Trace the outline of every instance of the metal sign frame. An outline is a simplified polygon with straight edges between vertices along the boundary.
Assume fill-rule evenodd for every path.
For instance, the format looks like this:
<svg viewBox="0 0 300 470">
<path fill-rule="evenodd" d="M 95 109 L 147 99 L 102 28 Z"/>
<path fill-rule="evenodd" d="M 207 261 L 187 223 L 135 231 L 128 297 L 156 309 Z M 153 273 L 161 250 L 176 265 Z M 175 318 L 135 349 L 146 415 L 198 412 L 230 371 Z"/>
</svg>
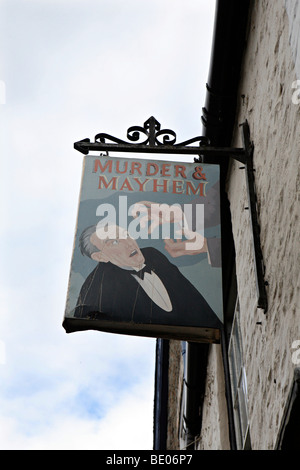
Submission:
<svg viewBox="0 0 300 470">
<path fill-rule="evenodd" d="M 226 158 L 230 157 L 246 165 L 240 168 L 245 169 L 249 209 L 252 232 L 252 237 L 256 277 L 256 285 L 258 297 L 257 307 L 263 309 L 266 314 L 268 307 L 268 303 L 266 289 L 267 283 L 264 278 L 265 270 L 260 240 L 260 228 L 258 220 L 257 203 L 254 174 L 253 159 L 254 146 L 250 139 L 250 133 L 249 126 L 247 121 L 241 124 L 242 130 L 243 144 L 243 148 L 223 147 L 216 147 L 211 145 L 209 139 L 203 136 L 199 136 L 176 144 L 176 134 L 173 130 L 167 129 L 161 129 L 160 123 L 152 116 L 144 123 L 143 127 L 139 126 L 133 126 L 127 129 L 127 138 L 129 142 L 110 135 L 106 133 L 98 133 L 92 142 L 87 138 L 74 143 L 74 148 L 78 151 L 86 155 L 91 151 L 104 152 L 112 151 L 115 152 L 123 152 L 165 154 L 177 154 L 198 155 L 193 159 L 200 163 L 202 156 L 207 156 L 222 157 Z M 198 145 L 191 145 L 197 143 Z"/>
</svg>

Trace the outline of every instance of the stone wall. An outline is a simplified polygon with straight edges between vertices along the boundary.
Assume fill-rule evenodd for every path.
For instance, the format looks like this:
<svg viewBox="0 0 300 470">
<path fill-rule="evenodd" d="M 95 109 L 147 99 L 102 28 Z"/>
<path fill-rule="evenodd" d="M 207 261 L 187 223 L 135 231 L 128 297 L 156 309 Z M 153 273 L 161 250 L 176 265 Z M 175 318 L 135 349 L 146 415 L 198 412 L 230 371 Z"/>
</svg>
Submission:
<svg viewBox="0 0 300 470">
<path fill-rule="evenodd" d="M 261 232 L 261 242 L 265 265 L 269 308 L 267 313 L 257 307 L 257 297 L 249 215 L 246 187 L 245 173 L 239 162 L 231 161 L 227 185 L 231 209 L 237 265 L 237 277 L 244 362 L 248 387 L 248 408 L 252 449 L 274 449 L 285 406 L 292 382 L 295 365 L 292 360 L 292 343 L 300 338 L 300 316 L 299 269 L 300 263 L 299 236 L 300 175 L 299 171 L 300 149 L 300 105 L 291 100 L 296 88 L 291 88 L 300 75 L 296 70 L 299 59 L 296 22 L 300 24 L 300 2 L 288 0 L 254 0 L 249 23 L 249 28 L 238 99 L 236 129 L 233 146 L 242 146 L 241 131 L 238 125 L 247 120 L 254 145 L 254 162 L 258 209 Z M 210 351 L 203 415 L 202 429 L 198 449 L 229 449 L 228 426 L 221 352 L 219 345 L 212 345 Z M 174 342 L 171 357 L 178 359 L 178 364 L 172 363 L 174 373 L 170 374 L 169 435 L 169 448 L 178 448 L 178 427 L 182 381 L 182 361 L 179 357 L 179 343 Z"/>
<path fill-rule="evenodd" d="M 237 276 L 245 367 L 248 385 L 248 404 L 252 449 L 274 449 L 285 405 L 293 379 L 292 342 L 300 339 L 299 256 L 299 218 L 300 186 L 299 167 L 300 145 L 300 104 L 294 104 L 292 100 L 293 89 L 292 84 L 297 78 L 295 67 L 295 56 L 290 43 L 292 27 L 288 20 L 299 17 L 300 6 L 288 17 L 284 0 L 255 0 L 249 27 L 249 33 L 241 79 L 234 146 L 242 146 L 239 124 L 248 119 L 252 139 L 254 143 L 254 163 L 262 248 L 265 265 L 269 306 L 267 314 L 258 308 L 249 216 L 245 179 L 245 174 L 239 162 L 232 162 L 228 183 L 228 194 L 230 202 L 237 262 Z M 211 412 L 206 411 L 206 422 L 216 421 L 215 411 L 211 405 Z M 216 434 L 208 447 L 221 445 Z M 206 441 L 212 440 L 208 428 Z M 207 377 L 213 375 L 213 368 Z"/>
<path fill-rule="evenodd" d="M 241 325 L 248 389 L 251 443 L 254 449 L 274 449 L 284 407 L 293 378 L 292 347 L 293 340 L 300 339 L 299 258 L 299 224 L 300 180 L 299 176 L 300 134 L 300 106 L 292 103 L 292 84 L 296 78 L 294 60 L 289 41 L 290 24 L 283 1 L 259 0 L 254 3 L 239 95 L 240 97 L 237 125 L 248 119 L 252 139 L 255 145 L 254 160 L 255 176 L 261 232 L 261 241 L 266 273 L 269 307 L 267 314 L 256 308 L 256 292 L 249 220 L 249 213 L 243 209 L 247 204 L 245 185 L 245 175 L 238 162 L 232 165 L 228 186 L 228 191 L 231 207 L 237 262 L 237 276 L 241 315 Z M 235 144 L 241 144 L 237 131 Z"/>
</svg>

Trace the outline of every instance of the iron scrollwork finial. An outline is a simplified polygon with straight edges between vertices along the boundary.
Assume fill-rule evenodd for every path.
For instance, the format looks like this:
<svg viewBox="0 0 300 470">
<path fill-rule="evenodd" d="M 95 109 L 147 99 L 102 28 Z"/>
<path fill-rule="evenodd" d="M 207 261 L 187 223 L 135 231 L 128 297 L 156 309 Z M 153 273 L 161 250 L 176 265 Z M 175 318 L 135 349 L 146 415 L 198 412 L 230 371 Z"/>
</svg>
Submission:
<svg viewBox="0 0 300 470">
<path fill-rule="evenodd" d="M 176 144 L 176 133 L 170 129 L 161 129 L 160 123 L 152 116 L 145 122 L 143 127 L 139 126 L 133 126 L 127 129 L 127 142 L 121 139 L 102 132 L 97 134 L 93 143 L 88 139 L 84 139 L 74 144 L 75 149 L 85 154 L 92 150 L 112 150 L 124 152 L 174 153 L 197 154 L 201 153 L 202 148 L 210 145 L 209 139 L 203 136 L 199 136 Z M 198 142 L 198 146 L 192 146 L 190 145 Z"/>
<path fill-rule="evenodd" d="M 205 137 L 197 137 L 188 141 L 176 145 L 176 134 L 173 130 L 167 129 L 161 129 L 161 124 L 152 116 L 145 122 L 143 127 L 139 126 L 132 126 L 127 131 L 127 137 L 131 142 L 135 142 L 135 145 L 148 145 L 149 147 L 153 147 L 162 145 L 177 146 L 187 145 L 189 143 L 197 142 L 208 145 L 210 141 Z M 95 142 L 108 143 L 108 140 L 117 144 L 128 144 L 130 143 L 104 133 L 100 133 L 95 136 Z M 162 142 L 157 138 L 162 137 Z"/>
</svg>

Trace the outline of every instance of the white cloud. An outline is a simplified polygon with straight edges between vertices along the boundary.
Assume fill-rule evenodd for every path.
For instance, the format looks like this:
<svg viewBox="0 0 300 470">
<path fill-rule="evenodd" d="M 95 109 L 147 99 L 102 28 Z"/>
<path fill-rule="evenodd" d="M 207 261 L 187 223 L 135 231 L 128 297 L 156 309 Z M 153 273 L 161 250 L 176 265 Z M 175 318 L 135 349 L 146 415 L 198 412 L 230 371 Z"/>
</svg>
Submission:
<svg viewBox="0 0 300 470">
<path fill-rule="evenodd" d="M 155 340 L 92 332 L 75 333 L 66 335 L 61 325 L 64 311 L 81 175 L 82 156 L 72 148 L 74 142 L 102 131 L 125 139 L 127 128 L 133 125 L 141 125 L 153 114 L 163 126 L 174 129 L 179 141 L 198 135 L 201 129 L 200 119 L 207 77 L 214 3 L 209 0 L 154 0 L 150 2 L 114 0 L 46 0 L 1 0 L 0 7 L 2 19 L 1 29 L 3 66 L 0 78 L 6 87 L 6 104 L 1 107 L 0 124 L 2 156 L 1 163 L 1 244 L 4 249 L 1 257 L 0 378 L 0 447 L 6 449 L 142 449 L 152 447 Z"/>
<path fill-rule="evenodd" d="M 7 450 L 118 450 L 151 450 L 153 442 L 152 426 L 145 426 L 145 423 L 151 423 L 153 414 L 153 391 L 150 383 L 146 382 L 124 392 L 120 391 L 120 396 L 115 405 L 107 408 L 106 414 L 101 420 L 91 416 L 87 417 L 80 416 L 76 409 L 71 410 L 67 408 L 58 410 L 53 414 L 44 416 L 43 411 L 39 407 L 40 403 L 27 410 L 28 418 L 25 428 L 16 418 L 7 417 L 1 418 L 0 439 L 0 448 Z M 133 416 L 136 418 L 132 427 Z M 51 401 L 51 395 L 47 399 Z"/>
</svg>

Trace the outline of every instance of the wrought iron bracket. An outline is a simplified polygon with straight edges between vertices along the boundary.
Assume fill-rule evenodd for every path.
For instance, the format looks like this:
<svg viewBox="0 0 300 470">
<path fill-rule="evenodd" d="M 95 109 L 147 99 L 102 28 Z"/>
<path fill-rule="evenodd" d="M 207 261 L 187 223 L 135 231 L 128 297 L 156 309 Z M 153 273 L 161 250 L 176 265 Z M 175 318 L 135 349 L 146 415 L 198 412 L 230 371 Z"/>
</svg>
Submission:
<svg viewBox="0 0 300 470">
<path fill-rule="evenodd" d="M 264 265 L 260 241 L 260 229 L 258 221 L 257 202 L 255 188 L 253 161 L 254 144 L 250 141 L 250 135 L 249 126 L 247 121 L 242 124 L 243 148 L 221 147 L 213 147 L 207 137 L 199 136 L 176 144 L 176 134 L 173 130 L 167 129 L 161 129 L 160 123 L 152 116 L 144 123 L 143 127 L 139 126 L 133 126 L 127 129 L 127 141 L 117 138 L 105 133 L 98 133 L 92 142 L 87 138 L 74 143 L 74 148 L 80 152 L 86 155 L 91 151 L 102 152 L 121 152 L 159 154 L 179 154 L 196 155 L 195 161 L 201 161 L 201 156 L 208 156 L 229 158 L 230 157 L 244 164 L 244 168 L 246 171 L 246 177 L 248 200 L 252 230 L 252 236 L 256 273 L 256 284 L 258 296 L 258 308 L 263 308 L 266 314 L 268 306 L 266 291 L 266 283 L 264 279 Z"/>
<path fill-rule="evenodd" d="M 88 138 L 82 140 L 74 143 L 74 148 L 83 154 L 87 154 L 91 151 L 99 151 L 130 152 L 141 153 L 170 154 L 207 155 L 213 155 L 216 157 L 226 157 L 230 156 L 244 163 L 245 148 L 212 147 L 207 137 L 199 136 L 176 144 L 176 134 L 173 130 L 167 129 L 161 129 L 161 124 L 153 117 L 151 117 L 145 122 L 143 127 L 137 126 L 130 127 L 127 131 L 127 137 L 130 143 L 105 133 L 100 133 L 96 135 L 93 142 Z M 193 145 L 197 142 L 197 146 Z"/>
</svg>

